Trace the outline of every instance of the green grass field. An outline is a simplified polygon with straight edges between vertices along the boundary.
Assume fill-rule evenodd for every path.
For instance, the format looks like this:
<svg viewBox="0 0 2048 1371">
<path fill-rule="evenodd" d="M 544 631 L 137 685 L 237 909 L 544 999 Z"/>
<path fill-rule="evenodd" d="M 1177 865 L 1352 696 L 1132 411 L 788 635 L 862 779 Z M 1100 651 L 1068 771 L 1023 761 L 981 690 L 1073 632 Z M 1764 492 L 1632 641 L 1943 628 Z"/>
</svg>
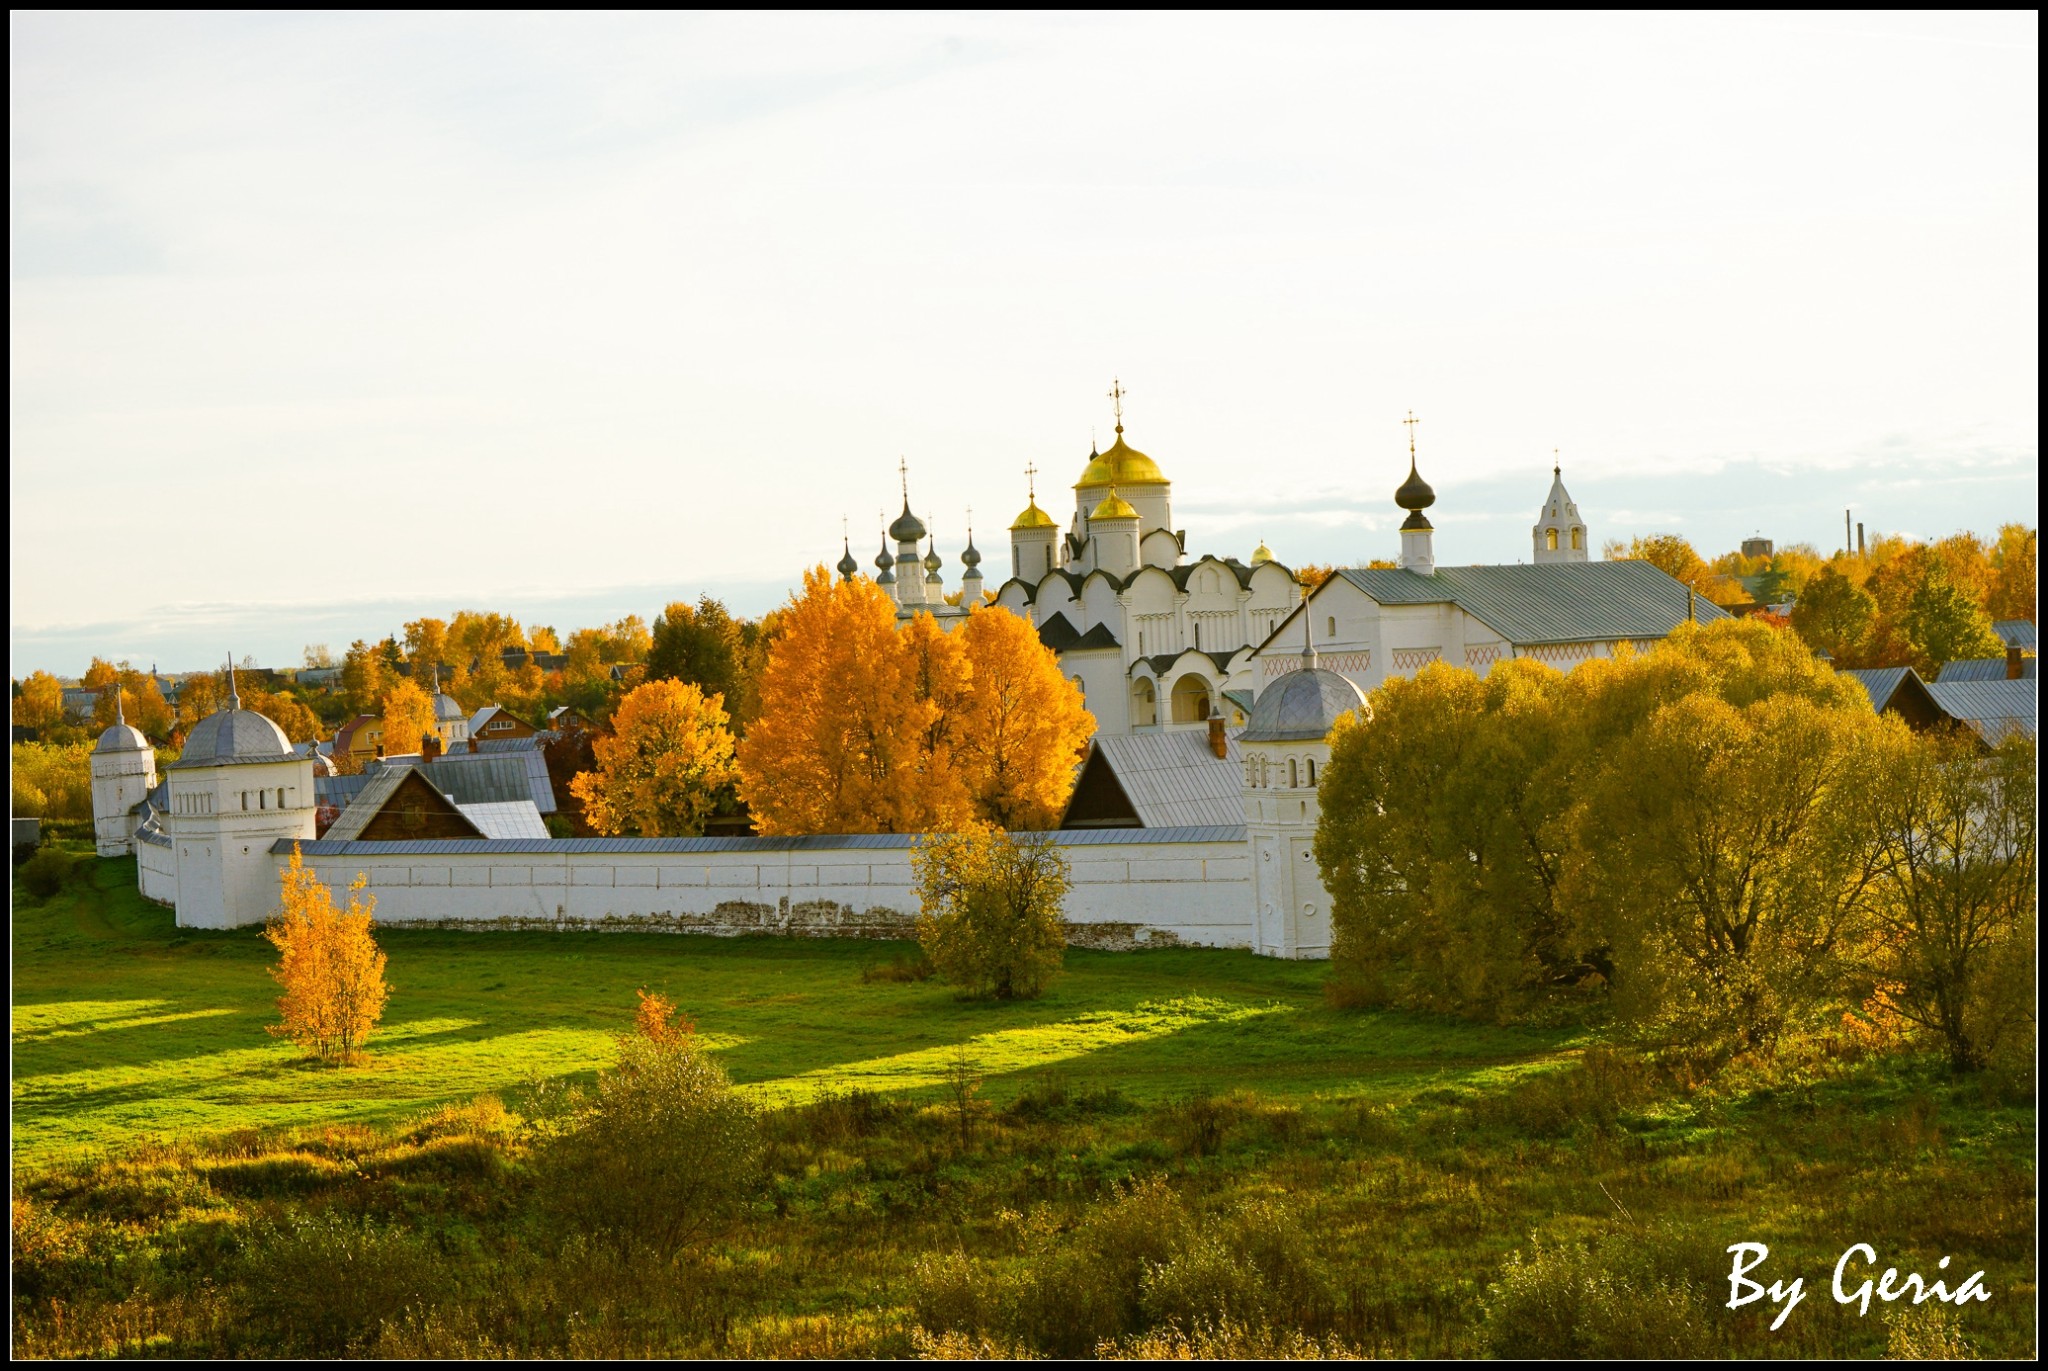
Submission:
<svg viewBox="0 0 2048 1371">
<path fill-rule="evenodd" d="M 902 944 L 594 933 L 528 934 L 382 930 L 394 994 L 365 1066 L 321 1070 L 271 1036 L 271 950 L 257 932 L 190 934 L 135 894 L 132 862 L 88 860 L 48 901 L 13 890 L 14 1348 L 16 1356 L 907 1356 L 933 1331 L 994 1338 L 991 1348 L 1072 1355 L 1186 1326 L 1219 1310 L 1249 1311 L 1252 1331 L 1219 1351 L 1270 1356 L 1295 1334 L 1382 1356 L 2031 1356 L 2035 1349 L 2035 1113 L 2030 1084 L 2010 1075 L 1951 1079 L 1933 1058 L 1838 1053 L 1745 1067 L 1709 1083 L 1672 1078 L 1590 1027 L 1544 1030 L 1328 1008 L 1318 967 L 1208 950 L 1073 954 L 1051 993 L 1028 1004 L 963 1002 L 941 983 L 862 979 Z M 761 1190 L 729 1232 L 670 1256 L 623 1255 L 561 1218 L 534 1082 L 594 1077 L 631 1021 L 637 986 L 669 995 L 760 1109 Z M 1990 1303 L 1854 1312 L 1827 1297 L 1831 1265 L 1855 1241 L 1906 1269 L 1985 1270 Z M 1772 1277 L 1801 1275 L 1807 1298 L 1779 1332 L 1761 1307 L 1726 1311 L 1728 1243 L 1768 1242 Z M 982 1079 L 980 1102 L 951 1104 L 942 1080 L 964 1053 Z"/>
<path fill-rule="evenodd" d="M 638 986 L 669 995 L 716 1045 L 731 1076 L 765 1104 L 797 1103 L 846 1090 L 928 1091 L 963 1048 L 988 1078 L 987 1097 L 1000 1104 L 1047 1069 L 1145 1102 L 1249 1087 L 1281 1099 L 1367 1095 L 1397 1103 L 1423 1088 L 1480 1081 L 1560 1059 L 1566 1034 L 1333 1011 L 1321 1002 L 1321 967 L 1201 949 L 1069 954 L 1068 971 L 1042 1000 L 1017 1004 L 963 1002 L 938 981 L 861 983 L 860 969 L 904 952 L 909 945 L 840 940 L 727 939 L 628 933 L 549 934 L 379 930 L 394 991 L 368 1068 L 338 1072 L 303 1065 L 299 1050 L 266 1034 L 276 988 L 265 971 L 275 955 L 257 930 L 200 934 L 175 929 L 171 913 L 136 894 L 133 861 L 87 861 L 71 886 L 46 904 L 18 901 L 13 932 L 13 1138 L 17 1164 L 57 1160 L 151 1136 L 188 1140 L 241 1128 L 386 1121 L 488 1091 L 514 1091 L 535 1076 L 589 1076 L 611 1059 L 614 1035 L 629 1026 Z"/>
</svg>

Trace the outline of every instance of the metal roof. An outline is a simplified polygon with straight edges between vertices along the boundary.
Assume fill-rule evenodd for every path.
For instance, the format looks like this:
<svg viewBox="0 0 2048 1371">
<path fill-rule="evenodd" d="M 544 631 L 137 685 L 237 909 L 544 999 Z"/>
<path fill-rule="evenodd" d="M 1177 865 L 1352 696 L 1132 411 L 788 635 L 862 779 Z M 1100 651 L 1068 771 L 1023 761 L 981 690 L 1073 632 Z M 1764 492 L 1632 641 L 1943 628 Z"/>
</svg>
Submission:
<svg viewBox="0 0 2048 1371">
<path fill-rule="evenodd" d="M 268 718 L 251 710 L 232 708 L 213 713 L 195 724 L 188 735 L 180 759 L 169 764 L 168 769 L 191 768 L 293 761 L 295 752 L 284 731 Z"/>
<path fill-rule="evenodd" d="M 1241 755 L 1234 741 L 1226 741 L 1226 758 L 1218 759 L 1210 749 L 1206 734 L 1197 730 L 1126 735 L 1098 735 L 1093 742 L 1094 751 L 1110 769 L 1148 832 L 1179 827 L 1226 825 L 1243 822 Z"/>
<path fill-rule="evenodd" d="M 305 855 L 374 857 L 404 855 L 521 854 L 563 856 L 578 854 L 680 854 L 728 852 L 770 856 L 778 853 L 905 850 L 913 846 L 922 834 L 872 834 L 737 838 L 693 838 L 463 839 L 376 841 L 322 839 L 313 841 L 280 839 L 273 844 L 272 853 L 288 854 L 295 842 Z M 1041 835 L 1061 847 L 1082 847 L 1133 843 L 1154 844 L 1244 842 L 1247 830 L 1241 822 L 1234 825 L 1211 825 L 1156 829 L 1099 829 L 1052 832 Z"/>
<path fill-rule="evenodd" d="M 1644 560 L 1436 568 L 1434 577 L 1403 569 L 1341 568 L 1336 574 L 1381 604 L 1454 603 L 1517 645 L 1664 638 L 1690 615 L 1702 623 L 1727 618 L 1728 613 Z"/>
<path fill-rule="evenodd" d="M 2008 663 L 2004 657 L 1962 660 L 1948 663 L 1941 668 L 1937 679 L 1939 683 L 1952 683 L 1960 681 L 2001 681 L 2007 679 Z M 2032 680 L 2036 678 L 2038 658 L 2022 657 L 2020 679 Z"/>
<path fill-rule="evenodd" d="M 368 774 L 338 775 L 321 776 L 316 773 L 314 784 L 316 804 L 331 804 L 339 808 L 346 807 L 363 789 L 372 777 Z"/>
<path fill-rule="evenodd" d="M 548 811 L 553 809 L 552 790 L 547 781 L 545 757 L 536 751 L 522 755 L 501 753 L 448 754 L 420 767 L 422 774 L 457 805 L 526 801 L 538 804 L 539 797 L 527 759 L 537 762 L 541 787 L 548 795 Z"/>
<path fill-rule="evenodd" d="M 1368 708 L 1363 690 L 1344 676 L 1314 667 L 1289 672 L 1258 695 L 1246 729 L 1239 735 L 1240 741 L 1251 742 L 1320 740 L 1326 737 L 1342 715 Z"/>
<path fill-rule="evenodd" d="M 1064 651 L 1080 640 L 1080 635 L 1062 614 L 1056 612 L 1038 626 L 1038 634 L 1043 645 L 1054 652 Z"/>
<path fill-rule="evenodd" d="M 2037 626 L 2034 622 L 2025 620 L 1994 621 L 1993 629 L 2007 647 L 2018 647 L 2024 650 L 2037 650 Z"/>
<path fill-rule="evenodd" d="M 1904 678 L 1914 672 L 1910 666 L 1866 669 L 1844 669 L 1837 674 L 1854 679 L 1867 693 L 1874 711 L 1882 712 L 1895 694 Z"/>
<path fill-rule="evenodd" d="M 1928 692 L 1945 713 L 1973 728 L 1987 743 L 1996 744 L 2015 731 L 2029 737 L 2036 736 L 2037 682 L 2021 680 L 1941 682 L 1928 686 Z"/>
<path fill-rule="evenodd" d="M 1115 649 L 1119 647 L 1118 640 L 1104 623 L 1097 623 L 1078 637 L 1068 650 Z"/>
<path fill-rule="evenodd" d="M 493 802 L 457 805 L 461 812 L 489 839 L 546 838 L 549 834 L 539 812 L 530 799 L 508 802 Z"/>
<path fill-rule="evenodd" d="M 326 841 L 345 841 L 354 839 L 381 810 L 384 804 L 390 800 L 412 768 L 408 767 L 387 767 L 363 778 L 364 783 L 328 830 Z"/>
</svg>

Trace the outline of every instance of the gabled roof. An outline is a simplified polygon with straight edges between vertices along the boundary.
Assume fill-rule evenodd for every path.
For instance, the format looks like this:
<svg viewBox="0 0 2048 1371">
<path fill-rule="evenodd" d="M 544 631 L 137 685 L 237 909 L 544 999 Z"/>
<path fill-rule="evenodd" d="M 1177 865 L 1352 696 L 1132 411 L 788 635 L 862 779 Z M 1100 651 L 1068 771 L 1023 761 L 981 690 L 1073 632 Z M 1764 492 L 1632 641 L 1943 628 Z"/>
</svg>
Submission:
<svg viewBox="0 0 2048 1371">
<path fill-rule="evenodd" d="M 2037 627 L 2034 622 L 2025 620 L 1994 621 L 1993 629 L 2008 648 L 2015 647 L 2030 651 L 2037 650 Z"/>
<path fill-rule="evenodd" d="M 1703 596 L 1689 596 L 1687 587 L 1645 560 L 1610 561 L 1437 568 L 1433 577 L 1403 569 L 1343 568 L 1335 575 L 1382 604 L 1454 603 L 1516 645 L 1525 645 L 1664 638 L 1689 616 L 1706 623 L 1730 616 Z"/>
<path fill-rule="evenodd" d="M 391 766 L 375 773 L 322 837 L 329 841 L 349 841 L 357 839 L 369 825 L 394 800 L 413 778 L 418 777 L 424 783 L 423 769 L 410 766 Z M 476 836 L 485 836 L 439 788 L 427 783 L 421 799 L 430 801 L 428 807 L 445 806 L 454 816 L 476 831 Z"/>
<path fill-rule="evenodd" d="M 2016 732 L 2027 737 L 2036 737 L 2037 682 L 2022 680 L 1942 682 L 1926 687 L 1936 704 L 1950 717 L 1973 728 L 1987 744 L 1995 745 Z"/>
<path fill-rule="evenodd" d="M 1120 645 L 1118 640 L 1105 623 L 1097 623 L 1077 638 L 1067 651 L 1076 651 L 1098 649 L 1117 649 Z"/>
<path fill-rule="evenodd" d="M 1911 667 L 1889 667 L 1887 668 L 1846 669 L 1837 673 L 1854 680 L 1868 693 L 1874 712 L 1883 712 L 1907 676 L 1918 676 Z"/>
<path fill-rule="evenodd" d="M 1218 759 L 1211 750 L 1206 733 L 1185 730 L 1120 736 L 1096 735 L 1082 773 L 1085 782 L 1090 768 L 1106 769 L 1145 829 L 1244 823 L 1241 756 L 1234 741 L 1226 741 L 1226 757 Z M 1074 811 L 1074 799 L 1069 799 L 1069 815 Z M 1076 798 L 1083 789 L 1077 782 Z"/>
<path fill-rule="evenodd" d="M 2001 681 L 2007 679 L 2008 665 L 2006 658 L 1997 658 L 1950 661 L 1939 670 L 1937 683 L 1952 683 L 1960 681 Z M 2023 657 L 2020 662 L 2021 672 L 2019 679 L 2031 680 L 2036 679 L 2038 658 L 2034 657 Z"/>
<path fill-rule="evenodd" d="M 1061 613 L 1056 612 L 1038 625 L 1038 634 L 1043 645 L 1054 652 L 1062 652 L 1079 641 L 1081 636 Z"/>
</svg>

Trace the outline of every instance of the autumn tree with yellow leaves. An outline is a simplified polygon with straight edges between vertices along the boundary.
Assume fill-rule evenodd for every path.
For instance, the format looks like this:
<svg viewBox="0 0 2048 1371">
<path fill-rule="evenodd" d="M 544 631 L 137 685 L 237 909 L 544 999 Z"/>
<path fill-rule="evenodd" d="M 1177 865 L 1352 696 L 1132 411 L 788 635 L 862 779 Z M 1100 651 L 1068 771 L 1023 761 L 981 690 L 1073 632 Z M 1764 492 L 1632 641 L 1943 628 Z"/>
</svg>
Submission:
<svg viewBox="0 0 2048 1371">
<path fill-rule="evenodd" d="M 784 612 L 783 631 L 771 645 L 760 685 L 761 711 L 737 751 L 741 794 L 763 834 L 913 832 L 930 828 L 931 806 L 916 784 L 919 748 L 937 712 L 929 700 L 918 698 L 913 666 L 897 632 L 895 601 L 866 577 L 837 582 L 822 565 L 804 573 L 804 588 Z"/>
<path fill-rule="evenodd" d="M 956 764 L 979 816 L 1006 829 L 1043 830 L 1057 825 L 1071 788 L 1074 770 L 1096 726 L 1075 686 L 1059 672 L 1057 662 L 1028 621 L 1002 608 L 977 607 L 956 634 L 969 675 L 953 742 Z"/>
<path fill-rule="evenodd" d="M 401 679 L 387 689 L 382 699 L 383 741 L 386 756 L 401 756 L 420 753 L 425 737 L 437 731 L 433 703 L 429 695 L 411 680 Z"/>
<path fill-rule="evenodd" d="M 643 837 L 698 835 L 736 779 L 734 744 L 721 696 L 704 694 L 694 683 L 659 679 L 638 686 L 624 697 L 613 716 L 613 731 L 592 740 L 597 769 L 577 774 L 571 783 L 571 791 L 583 804 L 585 821 L 601 835 L 628 833 Z"/>
<path fill-rule="evenodd" d="M 1056 821 L 1093 726 L 1076 689 L 1026 621 L 999 607 L 980 606 L 950 635 L 927 614 L 898 629 L 894 600 L 866 578 L 838 582 L 821 566 L 806 573 L 804 590 L 784 612 L 760 682 L 760 713 L 737 750 L 742 792 L 762 833 L 926 832 L 957 827 L 977 818 L 1009 828 L 1047 827 Z"/>
<path fill-rule="evenodd" d="M 384 977 L 386 958 L 372 936 L 374 898 L 363 893 L 368 880 L 360 874 L 350 886 L 347 907 L 337 908 L 330 889 L 305 867 L 296 843 L 289 864 L 281 874 L 281 909 L 266 925 L 265 936 L 281 954 L 270 974 L 285 990 L 276 1003 L 282 1019 L 267 1031 L 288 1038 L 329 1063 L 355 1060 L 380 1019 L 390 991 Z"/>
</svg>

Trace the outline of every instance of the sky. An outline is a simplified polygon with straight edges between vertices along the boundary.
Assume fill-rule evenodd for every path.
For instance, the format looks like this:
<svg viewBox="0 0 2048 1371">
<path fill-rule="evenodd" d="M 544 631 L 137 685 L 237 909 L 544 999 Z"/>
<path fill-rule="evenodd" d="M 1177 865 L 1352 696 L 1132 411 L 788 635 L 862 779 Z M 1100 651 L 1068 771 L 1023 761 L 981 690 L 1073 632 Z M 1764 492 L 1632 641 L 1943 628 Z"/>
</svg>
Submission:
<svg viewBox="0 0 2048 1371">
<path fill-rule="evenodd" d="M 1111 378 L 1125 386 L 1126 437 L 1166 470 L 1190 551 L 1245 557 L 1263 539 L 1289 565 L 1394 555 L 1411 410 L 1441 564 L 1524 560 L 1555 455 L 1596 541 L 1678 531 L 1711 556 L 1751 534 L 1838 547 L 1845 506 L 1871 529 L 1928 536 L 2038 518 L 2038 28 L 2035 14 L 1820 14 L 1649 16 L 633 16 L 10 14 L 10 644 L 14 671 L 80 672 L 92 654 L 194 670 L 232 653 L 276 665 L 459 608 L 503 610 L 565 631 L 710 592 L 753 614 L 782 601 L 806 565 L 837 560 L 843 519 L 864 565 L 899 505 L 898 461 L 956 582 L 969 509 L 985 568 L 999 568 L 1034 465 L 1041 504 L 1066 521 L 1091 440 L 1111 439 Z"/>
</svg>

